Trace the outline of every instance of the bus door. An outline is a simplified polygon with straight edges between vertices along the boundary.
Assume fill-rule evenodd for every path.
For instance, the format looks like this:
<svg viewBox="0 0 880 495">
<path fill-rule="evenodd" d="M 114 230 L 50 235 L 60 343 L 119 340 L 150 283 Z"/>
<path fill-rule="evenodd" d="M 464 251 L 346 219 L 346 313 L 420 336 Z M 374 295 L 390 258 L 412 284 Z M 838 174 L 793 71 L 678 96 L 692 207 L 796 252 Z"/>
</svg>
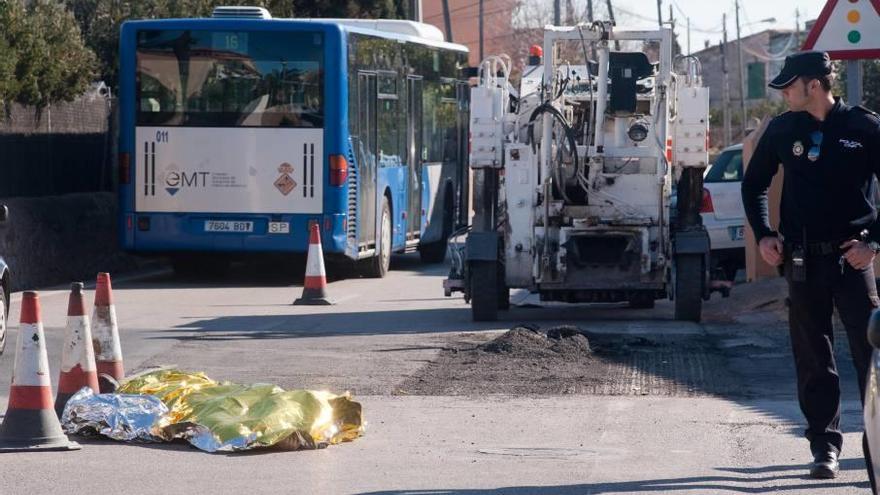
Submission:
<svg viewBox="0 0 880 495">
<path fill-rule="evenodd" d="M 423 123 L 422 114 L 422 78 L 417 76 L 408 76 L 407 81 L 407 149 L 406 154 L 409 172 L 409 189 L 408 194 L 409 200 L 407 221 L 407 239 L 414 239 L 420 232 L 421 225 L 422 175 L 422 127 Z"/>
<path fill-rule="evenodd" d="M 357 124 L 358 144 L 357 148 L 359 201 L 358 218 L 358 245 L 374 245 L 376 239 L 377 177 L 377 115 L 376 111 L 377 93 L 376 73 L 358 73 L 358 120 Z"/>
</svg>

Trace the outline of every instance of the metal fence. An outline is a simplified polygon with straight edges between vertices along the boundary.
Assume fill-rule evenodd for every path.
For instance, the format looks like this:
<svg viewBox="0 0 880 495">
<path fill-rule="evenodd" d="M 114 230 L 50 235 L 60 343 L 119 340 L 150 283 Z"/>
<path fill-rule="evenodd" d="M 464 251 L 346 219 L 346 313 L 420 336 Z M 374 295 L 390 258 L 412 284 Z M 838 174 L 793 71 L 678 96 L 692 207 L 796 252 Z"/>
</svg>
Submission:
<svg viewBox="0 0 880 495">
<path fill-rule="evenodd" d="M 114 163 L 115 147 L 114 102 L 105 93 L 96 89 L 73 102 L 53 106 L 38 112 L 33 108 L 12 106 L 5 116 L 0 117 L 0 198 L 52 196 L 73 193 L 112 191 L 114 186 Z"/>
</svg>

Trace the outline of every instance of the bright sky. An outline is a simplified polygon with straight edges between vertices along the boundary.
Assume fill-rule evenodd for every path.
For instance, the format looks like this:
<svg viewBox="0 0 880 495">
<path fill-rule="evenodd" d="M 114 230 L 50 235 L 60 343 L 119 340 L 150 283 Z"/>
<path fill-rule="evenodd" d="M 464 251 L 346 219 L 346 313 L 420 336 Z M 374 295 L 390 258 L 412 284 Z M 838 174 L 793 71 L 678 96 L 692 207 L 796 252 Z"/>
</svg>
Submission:
<svg viewBox="0 0 880 495">
<path fill-rule="evenodd" d="M 683 49 L 687 50 L 686 24 L 685 17 L 690 17 L 691 27 L 691 51 L 695 52 L 703 49 L 705 39 L 714 45 L 722 40 L 722 14 L 727 12 L 728 39 L 736 38 L 734 0 L 662 0 L 663 19 L 667 20 L 669 16 L 669 6 L 672 5 L 676 23 L 676 31 Z M 803 31 L 805 22 L 817 18 L 827 0 L 740 0 L 740 19 L 743 36 L 769 28 L 794 29 L 796 8 L 800 13 L 800 26 Z M 657 0 L 613 0 L 612 4 L 622 19 L 617 22 L 619 26 L 624 19 L 629 27 L 656 27 L 657 11 Z M 603 0 L 594 0 L 594 5 L 603 5 L 601 12 L 605 12 Z M 758 22 L 771 17 L 777 19 L 774 23 Z"/>
</svg>

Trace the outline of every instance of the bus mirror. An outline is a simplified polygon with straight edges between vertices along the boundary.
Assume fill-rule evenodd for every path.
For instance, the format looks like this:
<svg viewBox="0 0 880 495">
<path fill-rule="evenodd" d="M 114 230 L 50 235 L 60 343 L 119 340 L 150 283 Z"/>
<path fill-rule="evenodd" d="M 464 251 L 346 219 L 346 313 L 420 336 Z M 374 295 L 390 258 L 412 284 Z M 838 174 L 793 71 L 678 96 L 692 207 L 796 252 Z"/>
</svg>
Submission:
<svg viewBox="0 0 880 495">
<path fill-rule="evenodd" d="M 5 205 L 0 205 L 0 222 L 6 222 L 8 219 L 9 215 L 9 211 L 7 206 Z"/>
</svg>

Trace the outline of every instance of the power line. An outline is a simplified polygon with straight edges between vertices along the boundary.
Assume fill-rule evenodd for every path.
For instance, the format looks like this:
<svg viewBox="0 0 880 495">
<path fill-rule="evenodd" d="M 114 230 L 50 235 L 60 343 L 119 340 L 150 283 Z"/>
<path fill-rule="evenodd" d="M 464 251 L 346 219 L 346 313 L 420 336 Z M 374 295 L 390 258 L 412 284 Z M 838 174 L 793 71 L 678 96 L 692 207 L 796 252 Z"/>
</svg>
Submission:
<svg viewBox="0 0 880 495">
<path fill-rule="evenodd" d="M 458 7 L 450 10 L 450 14 L 473 7 L 477 6 L 480 2 L 478 1 Z M 444 14 L 441 11 L 440 13 L 429 16 L 423 19 L 424 20 L 431 19 L 436 17 L 440 17 Z"/>
</svg>

